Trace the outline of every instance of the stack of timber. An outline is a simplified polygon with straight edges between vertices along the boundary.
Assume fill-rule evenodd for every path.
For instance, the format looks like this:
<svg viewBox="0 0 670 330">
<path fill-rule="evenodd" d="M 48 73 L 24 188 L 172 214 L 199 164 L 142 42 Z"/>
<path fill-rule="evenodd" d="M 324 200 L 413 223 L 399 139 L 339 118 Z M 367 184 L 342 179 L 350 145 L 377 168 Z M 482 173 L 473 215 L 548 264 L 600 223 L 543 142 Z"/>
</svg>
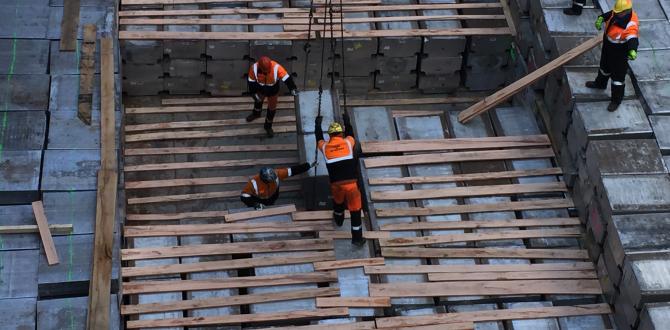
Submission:
<svg viewBox="0 0 670 330">
<path fill-rule="evenodd" d="M 246 91 L 245 75 L 249 64 L 265 54 L 276 60 L 295 76 L 299 88 L 317 88 L 320 74 L 320 60 L 323 44 L 320 39 L 333 37 L 338 39 L 333 50 L 327 43 L 324 58 L 327 69 L 323 76 L 332 75 L 339 87 L 346 83 L 350 92 L 363 94 L 371 90 L 398 91 L 416 87 L 419 75 L 424 76 L 420 89 L 427 92 L 443 92 L 458 87 L 466 38 L 477 37 L 508 40 L 513 34 L 514 28 L 503 0 L 486 3 L 458 3 L 454 0 L 414 2 L 410 1 L 352 0 L 332 1 L 332 12 L 325 1 L 314 2 L 315 10 L 310 21 L 309 1 L 220 1 L 124 0 L 119 13 L 120 37 L 124 64 L 124 91 L 130 95 L 154 95 L 162 91 L 172 94 L 201 94 L 236 96 Z M 313 56 L 309 59 L 303 48 L 309 40 Z M 470 21 L 472 27 L 462 26 Z M 459 13 L 470 10 L 471 14 Z"/>
</svg>

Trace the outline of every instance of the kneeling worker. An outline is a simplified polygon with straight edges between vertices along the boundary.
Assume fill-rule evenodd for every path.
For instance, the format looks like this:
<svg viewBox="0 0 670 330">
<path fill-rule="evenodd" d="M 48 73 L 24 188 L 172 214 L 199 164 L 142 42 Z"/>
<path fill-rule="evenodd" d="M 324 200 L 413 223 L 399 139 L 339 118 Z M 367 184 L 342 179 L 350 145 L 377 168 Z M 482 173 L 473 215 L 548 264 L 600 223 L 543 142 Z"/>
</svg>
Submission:
<svg viewBox="0 0 670 330">
<path fill-rule="evenodd" d="M 333 122 L 329 127 L 328 132 L 330 139 L 325 142 L 321 126 L 322 116 L 317 117 L 315 121 L 315 132 L 317 147 L 324 156 L 330 179 L 330 187 L 334 205 L 333 216 L 337 226 L 342 226 L 344 219 L 345 204 L 351 215 L 351 222 L 352 244 L 360 246 L 365 243 L 362 230 L 361 211 L 362 207 L 361 194 L 357 185 L 356 168 L 356 163 L 354 155 L 355 140 L 352 136 L 353 132 L 348 115 L 345 113 L 343 117 L 344 129 L 338 122 Z"/>
<path fill-rule="evenodd" d="M 275 169 L 268 167 L 263 167 L 260 171 L 260 173 L 249 179 L 241 194 L 241 200 L 246 206 L 261 209 L 265 206 L 269 205 L 273 205 L 279 196 L 280 182 L 289 177 L 301 174 L 307 171 L 313 166 L 308 163 L 299 165 L 288 168 Z"/>
<path fill-rule="evenodd" d="M 249 122 L 261 117 L 262 106 L 265 98 L 268 98 L 268 107 L 264 127 L 268 136 L 271 137 L 275 134 L 272 129 L 272 125 L 276 110 L 280 85 L 280 80 L 285 82 L 292 95 L 297 96 L 297 88 L 293 80 L 290 75 L 283 66 L 264 55 L 255 63 L 250 68 L 248 74 L 248 86 L 254 101 L 254 108 L 252 112 L 245 120 Z"/>
</svg>

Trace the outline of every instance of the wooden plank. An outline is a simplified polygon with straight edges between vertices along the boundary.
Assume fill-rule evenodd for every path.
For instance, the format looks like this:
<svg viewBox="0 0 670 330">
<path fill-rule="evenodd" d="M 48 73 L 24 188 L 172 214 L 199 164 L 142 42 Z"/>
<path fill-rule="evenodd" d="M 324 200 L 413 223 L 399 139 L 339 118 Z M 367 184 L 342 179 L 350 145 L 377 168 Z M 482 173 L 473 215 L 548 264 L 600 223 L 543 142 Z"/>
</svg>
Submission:
<svg viewBox="0 0 670 330">
<path fill-rule="evenodd" d="M 255 122 L 249 123 L 243 118 L 241 119 L 230 119 L 216 120 L 194 121 L 165 122 L 148 124 L 128 125 L 125 126 L 125 132 L 137 132 L 146 131 L 167 130 L 178 129 L 201 128 L 233 126 L 244 126 L 262 124 L 262 122 Z M 279 116 L 274 118 L 274 123 L 292 123 L 296 121 L 296 116 Z"/>
<path fill-rule="evenodd" d="M 597 279 L 598 277 L 596 272 L 592 270 L 590 271 L 538 271 L 522 272 L 518 271 L 510 272 L 498 272 L 476 273 L 472 272 L 462 273 L 444 273 L 428 274 L 429 281 L 433 282 L 456 281 L 491 281 L 514 280 L 544 280 L 567 279 Z"/>
<path fill-rule="evenodd" d="M 63 13 L 61 23 L 61 32 L 59 50 L 62 51 L 75 51 L 77 44 L 77 36 L 80 12 L 80 0 L 64 0 L 63 5 Z"/>
<path fill-rule="evenodd" d="M 118 20 L 120 25 L 253 25 L 257 26 L 266 25 L 306 25 L 310 22 L 306 19 L 289 19 L 285 18 L 281 19 L 214 19 L 192 18 L 181 19 L 175 18 L 168 19 L 144 18 L 126 18 Z"/>
<path fill-rule="evenodd" d="M 331 261 L 317 262 L 313 263 L 314 269 L 317 271 L 321 271 L 343 269 L 361 267 L 369 265 L 384 265 L 384 258 L 366 258 L 364 259 L 352 259 Z"/>
<path fill-rule="evenodd" d="M 233 3 L 233 4 L 258 2 L 258 0 L 122 0 L 121 5 L 165 5 L 188 4 L 208 4 L 229 3 Z M 346 4 L 375 4 L 382 3 L 378 0 L 344 0 L 343 3 Z M 325 0 L 314 0 L 313 3 L 316 4 L 324 4 Z M 339 5 L 339 1 L 337 2 L 332 2 L 335 6 Z"/>
<path fill-rule="evenodd" d="M 334 288 L 327 287 L 323 288 L 317 288 L 298 290 L 258 294 L 251 294 L 235 296 L 198 299 L 179 301 L 172 301 L 132 305 L 121 305 L 121 315 L 127 315 L 153 313 L 210 308 L 225 307 L 277 301 L 289 301 L 291 300 L 333 296 L 340 294 L 339 288 Z"/>
<path fill-rule="evenodd" d="M 447 198 L 470 197 L 511 195 L 540 193 L 561 192 L 568 192 L 564 182 L 549 182 L 545 183 L 515 184 L 498 185 L 460 187 L 437 189 L 421 189 L 398 191 L 372 191 L 370 194 L 372 200 L 377 202 L 382 201 L 398 201 Z"/>
<path fill-rule="evenodd" d="M 475 161 L 496 160 L 532 159 L 541 158 L 550 158 L 554 157 L 553 149 L 548 148 L 538 148 L 534 149 L 518 149 L 496 150 L 473 151 L 423 154 L 419 157 L 412 155 L 393 156 L 366 158 L 364 162 L 366 168 L 372 168 L 413 165 L 432 164 Z"/>
<path fill-rule="evenodd" d="M 240 183 L 245 183 L 250 179 L 246 176 L 236 176 L 232 177 L 214 177 L 202 178 L 180 179 L 155 180 L 143 181 L 125 181 L 125 189 L 129 190 L 142 189 L 176 187 L 191 186 L 212 185 L 218 185 Z"/>
<path fill-rule="evenodd" d="M 171 327 L 200 326 L 227 325 L 236 325 L 240 323 L 253 323 L 290 320 L 315 319 L 342 316 L 348 316 L 350 311 L 346 308 L 323 308 L 325 309 L 289 311 L 289 312 L 231 315 L 212 317 L 191 317 L 168 319 L 129 321 L 128 320 L 126 328 L 133 329 Z"/>
<path fill-rule="evenodd" d="M 261 328 L 255 330 L 365 330 L 376 329 L 375 322 L 373 321 L 364 321 L 362 322 L 341 323 L 325 324 L 319 324 L 300 326 L 275 327 L 267 328 Z"/>
<path fill-rule="evenodd" d="M 216 192 L 200 193 L 176 195 L 166 195 L 146 197 L 128 198 L 127 200 L 127 204 L 132 205 L 156 203 L 169 203 L 199 200 L 214 199 L 221 199 L 239 197 L 241 191 L 237 190 L 232 191 L 226 191 Z M 302 187 L 298 185 L 282 185 L 280 188 L 281 192 L 301 191 Z"/>
<path fill-rule="evenodd" d="M 361 6 L 349 6 L 341 8 L 334 8 L 335 11 L 348 12 L 346 13 L 355 12 L 364 12 L 387 11 L 399 11 L 422 10 L 436 10 L 459 9 L 473 9 L 496 8 L 501 8 L 501 3 L 458 3 L 454 4 L 432 3 L 430 4 L 398 5 Z"/>
<path fill-rule="evenodd" d="M 502 7 L 505 19 L 508 26 L 511 32 L 512 36 L 516 37 L 517 36 L 517 32 L 515 24 L 514 19 L 511 14 L 510 4 L 509 6 L 508 0 L 500 0 L 501 7 Z"/>
<path fill-rule="evenodd" d="M 304 211 L 294 212 L 292 215 L 292 221 L 306 221 L 325 220 L 329 220 L 333 218 L 333 213 L 329 210 L 324 210 L 320 211 Z M 345 210 L 345 218 L 348 219 L 350 218 L 350 214 L 348 210 Z"/>
<path fill-rule="evenodd" d="M 415 207 L 399 208 L 377 209 L 376 213 L 378 217 L 418 216 L 440 215 L 451 214 L 476 213 L 510 211 L 532 210 L 551 209 L 561 209 L 574 207 L 574 203 L 570 198 L 564 199 L 552 199 L 525 201 L 516 201 L 499 203 L 485 204 L 477 204 L 459 205 L 436 207 Z"/>
<path fill-rule="evenodd" d="M 412 105 L 442 104 L 472 103 L 475 103 L 482 98 L 476 97 L 434 97 L 430 98 L 421 97 L 417 98 L 408 98 L 396 99 L 392 98 L 376 99 L 355 99 L 347 100 L 347 106 L 389 106 Z"/>
<path fill-rule="evenodd" d="M 182 32 L 160 31 L 119 31 L 119 40 L 304 40 L 308 39 L 308 35 L 307 31 L 303 32 Z M 312 36 L 316 33 L 312 32 Z"/>
<path fill-rule="evenodd" d="M 316 305 L 318 308 L 339 307 L 366 308 L 387 307 L 391 307 L 391 299 L 388 297 L 320 297 L 316 299 Z"/>
<path fill-rule="evenodd" d="M 97 30 L 95 24 L 85 24 L 83 31 L 83 39 L 80 52 L 79 67 L 80 78 L 79 81 L 78 110 L 78 118 L 87 125 L 91 125 L 92 113 L 93 80 L 95 75 L 95 62 L 96 34 Z"/>
<path fill-rule="evenodd" d="M 448 29 L 411 29 L 371 30 L 345 30 L 343 38 L 374 38 L 405 37 L 427 37 L 450 36 L 473 36 L 506 35 L 511 35 L 511 30 L 508 28 L 452 28 Z M 319 38 L 330 38 L 331 34 L 330 31 L 318 31 Z M 340 33 L 335 32 L 335 38 L 341 37 Z"/>
<path fill-rule="evenodd" d="M 351 18 L 344 18 L 340 21 L 339 19 L 335 21 L 339 25 L 341 21 L 343 24 L 366 23 L 389 22 L 418 21 L 437 21 L 460 20 L 506 20 L 506 15 L 441 15 L 419 16 L 414 15 L 412 16 L 382 17 L 373 17 Z M 317 24 L 324 24 L 324 19 L 318 17 Z M 330 20 L 326 19 L 326 23 L 329 24 Z"/>
<path fill-rule="evenodd" d="M 440 151 L 453 150 L 476 149 L 514 148 L 519 147 L 549 146 L 552 143 L 547 135 L 530 135 L 528 136 L 505 136 L 501 137 L 467 138 L 436 139 L 416 140 L 384 141 L 379 141 L 361 142 L 361 148 L 362 152 L 367 154 L 401 152 Z"/>
<path fill-rule="evenodd" d="M 555 271 L 591 271 L 595 270 L 594 265 L 590 262 L 573 262 L 571 263 L 556 263 L 534 264 L 521 264 L 505 265 L 487 264 L 465 265 L 423 265 L 407 266 L 397 265 L 375 266 L 365 266 L 364 269 L 366 274 L 370 275 L 413 274 L 444 273 L 477 273 L 500 272 L 532 272 Z"/>
<path fill-rule="evenodd" d="M 124 226 L 124 237 L 149 237 L 172 236 L 208 235 L 225 234 L 240 234 L 263 233 L 311 232 L 314 232 L 326 229 L 333 229 L 332 221 L 313 221 L 315 222 L 297 223 L 275 222 L 251 223 L 234 223 L 212 224 L 172 225 L 138 226 Z"/>
<path fill-rule="evenodd" d="M 121 260 L 125 261 L 155 259 L 185 257 L 204 256 L 245 254 L 268 252 L 282 252 L 320 250 L 326 250 L 333 249 L 333 244 L 332 240 L 324 239 L 301 239 L 299 240 L 271 241 L 257 242 L 239 242 L 233 243 L 211 244 L 186 245 L 166 247 L 158 247 L 127 249 L 121 249 Z"/>
<path fill-rule="evenodd" d="M 297 157 L 290 157 L 288 158 L 260 159 L 245 159 L 229 160 L 215 161 L 195 162 L 173 163 L 146 164 L 140 165 L 131 165 L 123 167 L 125 172 L 146 171 L 174 170 L 187 169 L 219 168 L 226 167 L 251 166 L 269 165 L 288 164 L 297 162 Z"/>
<path fill-rule="evenodd" d="M 240 103 L 249 105 L 253 105 L 253 100 L 249 97 L 213 97 L 199 98 L 166 98 L 162 99 L 162 105 L 185 105 L 208 104 L 236 104 Z M 278 103 L 294 103 L 294 96 L 278 96 Z"/>
<path fill-rule="evenodd" d="M 463 174 L 444 176 L 425 176 L 413 177 L 391 178 L 369 178 L 368 182 L 371 185 L 387 185 L 410 184 L 438 183 L 464 182 L 513 178 L 560 175 L 563 173 L 561 168 L 547 168 L 545 169 L 540 169 L 522 170 Z"/>
<path fill-rule="evenodd" d="M 521 308 L 467 312 L 434 314 L 422 316 L 405 316 L 381 318 L 376 319 L 377 328 L 393 328 L 411 326 L 415 326 L 461 322 L 492 322 L 510 320 L 540 319 L 547 318 L 609 314 L 613 311 L 607 303 L 598 304 L 569 306 Z"/>
<path fill-rule="evenodd" d="M 351 231 L 329 231 L 323 230 L 319 232 L 319 238 L 338 239 L 352 239 Z M 371 231 L 363 231 L 363 238 L 372 240 L 374 239 L 387 238 L 391 237 L 389 232 Z"/>
<path fill-rule="evenodd" d="M 278 215 L 291 213 L 296 211 L 295 205 L 291 204 L 292 205 L 286 205 L 275 207 L 268 208 L 261 210 L 255 210 L 243 212 L 234 213 L 230 213 L 224 216 L 225 222 L 233 222 L 253 219 L 263 217 L 269 217 Z"/>
<path fill-rule="evenodd" d="M 32 203 L 32 207 L 38 229 L 47 260 L 49 265 L 55 265 L 59 263 L 59 259 L 51 234 L 42 201 L 36 201 Z"/>
<path fill-rule="evenodd" d="M 586 250 L 568 249 L 531 249 L 509 248 L 431 248 L 409 247 L 387 247 L 382 249 L 382 257 L 410 258 L 462 258 L 513 259 L 562 259 L 585 260 L 590 259 Z"/>
<path fill-rule="evenodd" d="M 458 323 L 453 323 L 434 325 L 419 326 L 405 327 L 398 327 L 393 330 L 474 330 L 475 326 L 473 322 L 460 322 Z"/>
<path fill-rule="evenodd" d="M 172 213 L 156 214 L 126 214 L 126 221 L 164 221 L 177 220 L 196 219 L 217 218 L 221 218 L 229 212 L 226 211 L 199 211 L 195 212 Z"/>
<path fill-rule="evenodd" d="M 125 141 L 128 143 L 150 141 L 173 140 L 212 138 L 247 136 L 261 135 L 266 134 L 264 128 L 261 127 L 257 128 L 246 128 L 211 131 L 175 131 L 167 132 L 145 133 L 125 135 Z M 285 124 L 283 125 L 274 125 L 273 127 L 275 134 L 296 132 L 296 124 Z"/>
<path fill-rule="evenodd" d="M 190 106 L 171 106 L 163 107 L 165 106 L 153 107 L 130 107 L 125 109 L 126 114 L 154 114 L 177 113 L 209 112 L 229 112 L 248 111 L 254 107 L 248 104 L 227 104 L 225 105 L 212 105 Z M 278 103 L 277 110 L 290 110 L 294 109 L 294 105 L 290 103 Z"/>
<path fill-rule="evenodd" d="M 151 281 L 122 282 L 123 293 L 127 295 L 154 293 L 176 292 L 189 291 L 202 291 L 232 289 L 273 286 L 292 285 L 297 284 L 318 283 L 337 282 L 338 278 L 336 272 L 313 272 L 309 273 L 303 273 L 281 274 L 258 276 L 251 276 L 224 278 L 209 279 L 205 280 L 183 280 L 167 281 L 163 280 Z"/>
<path fill-rule="evenodd" d="M 549 238 L 565 238 L 580 237 L 582 233 L 580 228 L 569 228 L 565 229 L 552 229 L 530 230 L 515 230 L 507 231 L 485 232 L 457 234 L 439 235 L 412 237 L 385 238 L 379 239 L 380 246 L 385 247 L 415 246 L 420 245 L 426 245 L 446 243 L 475 242 L 514 239 Z"/>
<path fill-rule="evenodd" d="M 414 283 L 407 282 L 399 283 L 369 284 L 370 297 L 444 297 L 467 296 L 489 296 L 535 294 L 565 294 L 598 295 L 603 294 L 598 280 L 511 280 L 509 281 L 466 281 L 460 282 L 456 285 L 442 282 Z"/>
<path fill-rule="evenodd" d="M 156 275 L 179 274 L 228 270 L 245 269 L 257 267 L 287 265 L 304 264 L 319 261 L 334 260 L 335 256 L 334 251 L 324 251 L 326 252 L 299 253 L 294 256 L 270 257 L 263 257 L 201 262 L 185 264 L 175 264 L 156 266 L 132 267 L 122 267 L 122 275 L 124 278 Z"/>
<path fill-rule="evenodd" d="M 493 108 L 527 87 L 538 80 L 569 62 L 575 58 L 597 46 L 602 43 L 603 37 L 601 33 L 599 35 L 590 39 L 560 56 L 550 62 L 527 75 L 493 94 L 487 97 L 483 100 L 465 110 L 461 111 L 458 116 L 458 122 L 465 123 L 471 120 L 475 117 Z"/>
<path fill-rule="evenodd" d="M 405 231 L 428 230 L 452 230 L 471 229 L 494 228 L 505 228 L 518 227 L 522 228 L 552 226 L 580 226 L 581 222 L 579 218 L 542 218 L 537 219 L 529 219 L 489 220 L 467 221 L 451 221 L 429 222 L 416 222 L 408 223 L 386 224 L 381 226 L 379 230 L 386 231 Z"/>
<path fill-rule="evenodd" d="M 130 156 L 163 155 L 186 154 L 217 153 L 251 152 L 260 151 L 292 151 L 297 150 L 296 144 L 268 144 L 266 145 L 250 145 L 228 146 L 191 147 L 179 147 L 157 148 L 124 148 L 124 156 Z"/>
<path fill-rule="evenodd" d="M 0 226 L 0 234 L 20 234 L 35 233 L 39 233 L 39 229 L 37 225 L 8 225 L 4 226 Z M 72 224 L 53 224 L 48 226 L 49 230 L 53 236 L 58 234 L 63 235 L 70 234 L 74 228 Z"/>
<path fill-rule="evenodd" d="M 392 113 L 393 118 L 411 117 L 434 116 L 439 116 L 444 114 L 444 110 L 415 110 L 417 111 L 411 110 L 393 110 Z"/>
</svg>

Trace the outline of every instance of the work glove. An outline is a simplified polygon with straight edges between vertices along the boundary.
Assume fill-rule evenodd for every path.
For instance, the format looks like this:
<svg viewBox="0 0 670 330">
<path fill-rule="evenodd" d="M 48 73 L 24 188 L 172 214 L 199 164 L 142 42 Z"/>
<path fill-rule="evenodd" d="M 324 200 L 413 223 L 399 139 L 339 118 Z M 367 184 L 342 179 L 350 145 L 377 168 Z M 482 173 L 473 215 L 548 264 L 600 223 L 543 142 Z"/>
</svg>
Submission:
<svg viewBox="0 0 670 330">
<path fill-rule="evenodd" d="M 315 161 L 310 164 L 310 168 L 314 168 L 318 163 L 318 161 Z"/>
<path fill-rule="evenodd" d="M 260 203 L 258 203 L 257 205 L 256 203 L 255 210 L 262 210 L 264 209 L 264 205 Z"/>
<path fill-rule="evenodd" d="M 636 60 L 637 56 L 637 51 L 632 49 L 630 51 L 629 49 L 628 55 L 628 59 L 631 60 Z"/>
<path fill-rule="evenodd" d="M 317 116 L 315 119 L 315 125 L 317 126 L 321 126 L 323 118 L 322 116 Z"/>
<path fill-rule="evenodd" d="M 261 98 L 257 93 L 253 93 L 252 96 L 252 97 L 256 103 L 257 103 L 261 102 Z"/>
<path fill-rule="evenodd" d="M 298 90 L 296 89 L 294 89 L 290 91 L 291 95 L 296 96 L 298 95 Z"/>
<path fill-rule="evenodd" d="M 601 16 L 599 16 L 596 21 L 595 24 L 595 26 L 597 30 L 601 30 L 604 22 L 604 18 Z"/>
</svg>

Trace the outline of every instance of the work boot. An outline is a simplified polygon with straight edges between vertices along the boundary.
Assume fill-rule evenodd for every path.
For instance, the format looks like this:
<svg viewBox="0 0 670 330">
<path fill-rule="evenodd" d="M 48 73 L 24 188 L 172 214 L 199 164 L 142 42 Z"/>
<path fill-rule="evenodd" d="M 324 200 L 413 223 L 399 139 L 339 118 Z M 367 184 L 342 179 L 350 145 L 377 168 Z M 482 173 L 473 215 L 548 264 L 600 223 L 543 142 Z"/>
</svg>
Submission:
<svg viewBox="0 0 670 330">
<path fill-rule="evenodd" d="M 271 138 L 275 135 L 274 134 L 272 127 L 273 122 L 276 112 L 276 110 L 272 110 L 268 108 L 266 114 L 266 118 L 264 127 L 266 131 L 268 137 Z"/>
<path fill-rule="evenodd" d="M 264 125 L 264 128 L 266 132 L 267 137 L 270 138 L 274 137 L 274 132 L 272 128 L 272 123 L 266 121 Z"/>
<path fill-rule="evenodd" d="M 588 88 L 597 89 L 606 89 L 608 80 L 609 80 L 609 76 L 602 73 L 602 69 L 600 69 L 598 75 L 594 81 L 590 81 L 586 82 L 585 86 Z"/>
<path fill-rule="evenodd" d="M 246 117 L 246 122 L 251 122 L 261 117 L 261 110 L 259 109 L 254 109 L 251 114 Z"/>
<path fill-rule="evenodd" d="M 353 229 L 351 230 L 352 236 L 352 244 L 356 246 L 360 247 L 364 245 L 366 241 L 363 237 L 363 233 L 362 228 L 357 229 L 359 230 L 355 230 Z"/>
<path fill-rule="evenodd" d="M 571 8 L 567 8 L 563 10 L 564 14 L 566 15 L 573 16 L 577 16 L 581 15 L 583 7 L 577 5 L 573 5 Z"/>
<path fill-rule="evenodd" d="M 611 85 L 611 101 L 608 107 L 608 111 L 612 112 L 616 111 L 623 100 L 625 92 L 625 86 L 623 82 L 613 81 Z"/>
<path fill-rule="evenodd" d="M 333 218 L 335 223 L 337 227 L 341 227 L 343 224 L 345 217 L 344 212 L 335 212 L 334 210 L 333 214 Z"/>
<path fill-rule="evenodd" d="M 611 101 L 608 106 L 607 109 L 609 112 L 615 112 L 618 108 L 620 105 L 620 103 L 616 103 L 612 101 Z"/>
</svg>

